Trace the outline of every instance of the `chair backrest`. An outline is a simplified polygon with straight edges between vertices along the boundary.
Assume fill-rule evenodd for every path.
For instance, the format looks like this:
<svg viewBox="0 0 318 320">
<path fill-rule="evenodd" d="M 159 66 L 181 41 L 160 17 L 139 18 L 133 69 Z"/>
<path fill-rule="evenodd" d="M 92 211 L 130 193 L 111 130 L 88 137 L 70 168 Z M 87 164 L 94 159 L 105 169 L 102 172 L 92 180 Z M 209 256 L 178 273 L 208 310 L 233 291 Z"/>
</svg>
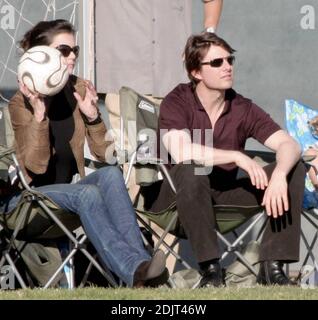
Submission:
<svg viewBox="0 0 318 320">
<path fill-rule="evenodd" d="M 147 161 L 147 158 L 157 158 L 157 133 L 159 110 L 159 103 L 138 93 L 132 89 L 127 87 L 122 87 L 119 92 L 120 98 L 120 115 L 122 119 L 121 138 L 121 147 L 128 151 L 129 156 L 136 151 L 138 146 L 142 139 L 146 140 L 138 150 L 137 155 L 137 159 Z M 150 164 L 141 166 L 135 165 L 136 183 L 140 185 L 146 185 L 151 184 L 158 180 L 158 171 L 156 167 Z"/>
<path fill-rule="evenodd" d="M 7 106 L 3 106 L 5 107 L 0 108 L 0 145 L 11 147 L 13 146 L 14 139 L 14 135 L 11 122 L 9 111 Z"/>
<path fill-rule="evenodd" d="M 151 130 L 156 133 L 158 124 L 159 108 L 159 103 L 153 101 L 148 98 L 144 95 L 138 93 L 132 89 L 127 87 L 122 87 L 119 92 L 120 100 L 120 115 L 123 120 L 123 127 L 122 129 L 125 136 L 126 134 L 128 141 L 128 151 L 130 152 L 135 150 L 137 146 L 138 134 L 145 130 Z M 133 130 L 135 126 L 136 130 Z"/>
<path fill-rule="evenodd" d="M 11 122 L 9 111 L 7 106 L 0 108 L 0 179 L 7 182 L 8 181 L 9 173 L 8 171 L 10 166 L 13 162 L 11 155 L 13 152 L 14 135 Z"/>
</svg>

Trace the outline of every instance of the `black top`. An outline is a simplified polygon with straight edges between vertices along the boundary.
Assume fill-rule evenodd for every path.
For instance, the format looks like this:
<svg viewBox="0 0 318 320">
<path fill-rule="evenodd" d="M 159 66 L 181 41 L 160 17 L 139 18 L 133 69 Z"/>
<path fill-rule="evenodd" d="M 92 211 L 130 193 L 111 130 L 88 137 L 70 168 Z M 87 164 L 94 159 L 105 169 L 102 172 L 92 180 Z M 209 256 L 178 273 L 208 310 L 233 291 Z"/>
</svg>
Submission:
<svg viewBox="0 0 318 320">
<path fill-rule="evenodd" d="M 55 96 L 48 110 L 49 128 L 51 148 L 52 155 L 49 162 L 48 168 L 45 174 L 40 175 L 36 175 L 33 181 L 33 185 L 37 186 L 60 183 L 70 183 L 72 179 L 72 176 L 78 172 L 75 158 L 70 146 L 70 141 L 72 138 L 74 133 L 75 127 L 73 115 L 73 111 L 74 111 L 67 101 L 67 100 L 63 91 Z"/>
</svg>

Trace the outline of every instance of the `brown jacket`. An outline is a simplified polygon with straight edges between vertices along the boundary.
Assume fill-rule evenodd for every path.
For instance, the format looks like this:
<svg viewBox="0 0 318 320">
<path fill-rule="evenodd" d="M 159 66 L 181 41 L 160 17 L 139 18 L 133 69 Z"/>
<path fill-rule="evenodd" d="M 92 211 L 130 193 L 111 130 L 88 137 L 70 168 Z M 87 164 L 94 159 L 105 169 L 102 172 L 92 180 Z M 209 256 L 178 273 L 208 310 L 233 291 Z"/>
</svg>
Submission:
<svg viewBox="0 0 318 320">
<path fill-rule="evenodd" d="M 29 183 L 33 175 L 42 174 L 46 172 L 50 158 L 52 154 L 49 137 L 49 120 L 47 119 L 38 124 L 33 115 L 33 108 L 19 90 L 11 100 L 9 104 L 9 110 L 15 136 L 15 146 L 18 160 Z M 86 124 L 80 111 L 72 92 L 75 89 L 83 98 L 85 95 L 85 88 L 83 80 L 72 75 L 64 89 L 68 103 L 75 107 L 73 114 L 75 126 L 74 133 L 70 143 L 77 165 L 78 171 L 82 178 L 84 175 L 84 148 L 85 136 L 87 139 L 89 148 L 94 157 L 101 161 L 105 161 L 105 155 L 106 149 L 112 142 L 106 141 L 105 137 L 106 133 L 106 128 L 103 122 L 93 125 Z"/>
</svg>

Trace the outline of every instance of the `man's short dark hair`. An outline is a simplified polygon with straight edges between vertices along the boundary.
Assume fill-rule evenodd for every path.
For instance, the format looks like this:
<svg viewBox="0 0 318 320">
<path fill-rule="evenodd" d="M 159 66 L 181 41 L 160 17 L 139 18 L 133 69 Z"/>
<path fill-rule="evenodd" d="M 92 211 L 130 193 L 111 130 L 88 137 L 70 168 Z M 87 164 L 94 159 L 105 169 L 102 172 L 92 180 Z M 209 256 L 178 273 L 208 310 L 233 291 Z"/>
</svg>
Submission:
<svg viewBox="0 0 318 320">
<path fill-rule="evenodd" d="M 236 51 L 223 39 L 219 37 L 214 33 L 208 32 L 204 33 L 190 36 L 187 41 L 184 52 L 185 58 L 185 65 L 189 78 L 194 86 L 195 87 L 199 81 L 199 80 L 192 76 L 191 73 L 192 71 L 197 70 L 196 71 L 201 69 L 201 63 L 203 59 L 207 53 L 211 45 L 220 46 L 231 54 Z"/>
</svg>

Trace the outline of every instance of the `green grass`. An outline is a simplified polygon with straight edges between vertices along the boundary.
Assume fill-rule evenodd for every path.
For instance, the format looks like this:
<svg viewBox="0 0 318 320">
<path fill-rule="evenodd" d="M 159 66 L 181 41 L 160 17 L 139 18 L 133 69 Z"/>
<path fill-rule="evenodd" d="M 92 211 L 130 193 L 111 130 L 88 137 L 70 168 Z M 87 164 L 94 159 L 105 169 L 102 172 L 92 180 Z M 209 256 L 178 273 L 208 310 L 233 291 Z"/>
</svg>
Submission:
<svg viewBox="0 0 318 320">
<path fill-rule="evenodd" d="M 244 288 L 198 289 L 188 290 L 190 289 L 170 289 L 166 288 L 148 289 L 132 289 L 122 288 L 118 289 L 96 288 L 93 287 L 89 288 L 70 290 L 56 289 L 30 289 L 10 291 L 0 291 L 0 300 L 6 299 L 49 300 L 104 300 L 145 300 L 149 299 L 154 300 L 286 300 L 318 300 L 318 288 L 313 289 L 309 288 L 308 289 L 285 287 L 264 287 L 258 286 L 253 288 Z"/>
</svg>

